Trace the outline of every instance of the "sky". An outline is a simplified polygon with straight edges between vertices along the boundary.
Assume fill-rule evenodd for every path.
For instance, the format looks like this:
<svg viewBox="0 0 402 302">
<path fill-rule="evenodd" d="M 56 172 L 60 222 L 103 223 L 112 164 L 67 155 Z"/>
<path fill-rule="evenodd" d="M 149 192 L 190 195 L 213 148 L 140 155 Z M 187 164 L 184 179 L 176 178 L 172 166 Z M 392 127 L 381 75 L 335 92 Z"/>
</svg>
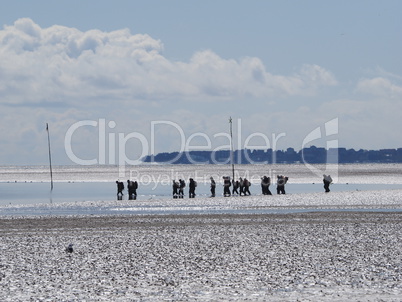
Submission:
<svg viewBox="0 0 402 302">
<path fill-rule="evenodd" d="M 210 1 L 119 1 L 36 1 L 0 0 L 0 165 L 35 165 L 48 163 L 48 122 L 53 164 L 108 164 L 133 163 L 148 154 L 188 150 L 218 150 L 230 148 L 230 116 L 232 120 L 233 145 L 235 149 L 269 149 L 284 150 L 290 147 L 297 151 L 307 146 L 377 149 L 402 147 L 401 119 L 402 105 L 402 36 L 401 1 L 377 1 L 367 0 L 345 1 L 238 1 L 234 0 Z"/>
</svg>

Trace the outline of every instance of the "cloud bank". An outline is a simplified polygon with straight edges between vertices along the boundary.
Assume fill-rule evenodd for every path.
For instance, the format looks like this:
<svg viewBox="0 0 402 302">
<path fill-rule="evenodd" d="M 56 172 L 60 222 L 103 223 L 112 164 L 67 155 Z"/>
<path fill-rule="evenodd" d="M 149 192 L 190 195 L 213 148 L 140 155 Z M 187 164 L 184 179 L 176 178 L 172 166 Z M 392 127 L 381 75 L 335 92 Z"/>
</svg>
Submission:
<svg viewBox="0 0 402 302">
<path fill-rule="evenodd" d="M 42 28 L 30 19 L 18 19 L 12 26 L 6 26 L 0 32 L 0 54 L 2 62 L 0 66 L 1 83 L 0 94 L 5 103 L 16 105 L 38 105 L 48 106 L 52 103 L 61 103 L 68 102 L 75 105 L 83 105 L 83 100 L 98 98 L 114 100 L 129 99 L 171 99 L 184 98 L 190 100 L 230 100 L 243 97 L 265 98 L 270 97 L 282 97 L 292 95 L 312 95 L 321 87 L 336 85 L 337 81 L 333 75 L 322 67 L 315 65 L 306 65 L 290 76 L 274 75 L 266 71 L 263 63 L 257 58 L 248 57 L 237 60 L 222 58 L 210 50 L 201 51 L 194 54 L 189 62 L 175 62 L 163 56 L 163 43 L 145 34 L 131 34 L 128 29 L 106 32 L 95 30 L 83 32 L 76 29 L 56 25 L 46 28 Z"/>
<path fill-rule="evenodd" d="M 188 137 L 197 132 L 202 132 L 211 137 L 215 134 L 227 130 L 227 119 L 229 115 L 242 119 L 243 140 L 251 133 L 277 134 L 286 133 L 286 138 L 278 148 L 294 147 L 299 148 L 304 136 L 317 127 L 334 118 L 340 118 L 340 146 L 376 148 L 372 142 L 379 142 L 384 146 L 401 138 L 399 134 L 388 131 L 399 127 L 399 113 L 402 109 L 402 84 L 398 76 L 380 74 L 371 78 L 363 77 L 351 85 L 344 83 L 329 70 L 317 64 L 303 64 L 286 76 L 268 72 L 261 59 L 255 57 L 225 58 L 208 49 L 195 52 L 188 62 L 173 60 L 165 56 L 163 43 L 146 34 L 132 34 L 128 28 L 109 32 L 97 30 L 81 31 L 77 29 L 58 25 L 42 28 L 31 19 L 22 18 L 0 30 L 0 129 L 2 136 L 0 143 L 0 159 L 2 163 L 47 163 L 45 124 L 50 122 L 56 163 L 67 163 L 64 145 L 64 137 L 70 126 L 78 121 L 103 119 L 116 122 L 116 128 L 108 130 L 123 133 L 135 131 L 149 138 L 150 121 L 168 120 L 178 124 L 185 130 Z M 74 149 L 86 158 L 93 158 L 98 152 L 98 142 L 97 129 L 88 127 L 73 137 Z M 159 132 L 156 151 L 178 151 L 177 129 L 166 127 Z"/>
</svg>

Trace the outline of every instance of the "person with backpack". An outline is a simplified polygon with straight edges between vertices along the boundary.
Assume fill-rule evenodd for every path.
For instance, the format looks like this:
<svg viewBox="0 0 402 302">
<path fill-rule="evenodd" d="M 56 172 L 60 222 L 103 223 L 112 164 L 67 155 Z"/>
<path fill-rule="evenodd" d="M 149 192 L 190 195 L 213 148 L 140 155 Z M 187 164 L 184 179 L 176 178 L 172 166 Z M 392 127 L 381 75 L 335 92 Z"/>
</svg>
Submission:
<svg viewBox="0 0 402 302">
<path fill-rule="evenodd" d="M 180 185 L 179 184 L 179 183 L 174 180 L 173 181 L 173 186 L 172 184 L 173 192 L 173 197 L 174 199 L 178 198 L 178 190 Z"/>
<path fill-rule="evenodd" d="M 131 180 L 127 180 L 127 185 L 128 195 L 128 199 L 131 200 L 133 199 L 133 196 L 134 184 Z"/>
<path fill-rule="evenodd" d="M 262 194 L 265 195 L 272 195 L 271 191 L 269 190 L 270 182 L 270 177 L 264 176 L 261 178 L 261 182 Z"/>
<path fill-rule="evenodd" d="M 237 195 L 239 195 L 238 189 L 240 186 L 240 184 L 238 180 L 236 182 L 233 178 L 232 183 L 233 187 L 232 190 L 232 194 L 233 196 L 236 192 Z"/>
<path fill-rule="evenodd" d="M 288 177 L 284 177 L 283 175 L 278 175 L 277 178 L 277 194 L 286 194 L 285 189 L 285 184 L 287 183 L 288 179 Z"/>
<path fill-rule="evenodd" d="M 249 189 L 249 188 L 251 184 L 246 178 L 244 178 L 243 183 L 243 192 L 245 196 L 247 195 L 251 195 L 251 193 Z"/>
<path fill-rule="evenodd" d="M 325 175 L 324 173 L 323 178 L 324 188 L 326 193 L 330 192 L 330 191 L 329 187 L 332 182 L 332 179 L 330 175 Z"/>
<path fill-rule="evenodd" d="M 197 185 L 196 180 L 195 182 L 193 178 L 190 178 L 189 181 L 189 198 L 194 198 L 196 194 L 195 193 L 195 189 Z"/>
<path fill-rule="evenodd" d="M 239 194 L 241 197 L 244 192 L 244 181 L 240 176 L 239 181 Z"/>
<path fill-rule="evenodd" d="M 223 194 L 226 198 L 227 197 L 231 196 L 230 188 L 231 184 L 230 177 L 228 176 L 223 176 L 224 184 L 224 190 Z"/>
<path fill-rule="evenodd" d="M 118 200 L 122 200 L 122 196 L 124 195 L 123 190 L 124 192 L 124 183 L 119 181 L 116 181 L 117 187 L 117 196 Z"/>
<path fill-rule="evenodd" d="M 181 179 L 179 179 L 179 187 L 178 198 L 184 198 L 184 189 L 186 185 L 185 181 Z"/>
</svg>

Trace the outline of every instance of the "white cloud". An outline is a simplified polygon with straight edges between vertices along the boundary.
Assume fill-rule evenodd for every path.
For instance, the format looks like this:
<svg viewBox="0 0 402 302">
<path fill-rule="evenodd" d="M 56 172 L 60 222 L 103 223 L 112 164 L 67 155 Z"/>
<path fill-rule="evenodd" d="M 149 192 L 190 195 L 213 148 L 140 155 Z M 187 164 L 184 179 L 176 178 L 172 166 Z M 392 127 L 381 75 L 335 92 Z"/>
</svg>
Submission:
<svg viewBox="0 0 402 302">
<path fill-rule="evenodd" d="M 18 19 L 12 26 L 6 26 L 0 32 L 0 72 L 2 79 L 0 94 L 6 103 L 15 104 L 37 103 L 42 105 L 44 101 L 67 102 L 73 105 L 83 105 L 89 98 L 130 99 L 167 99 L 182 98 L 202 100 L 217 99 L 234 99 L 247 96 L 262 98 L 267 97 L 289 95 L 311 95 L 321 86 L 333 85 L 337 82 L 330 73 L 321 67 L 314 65 L 304 65 L 298 73 L 288 76 L 274 75 L 266 71 L 263 63 L 257 58 L 244 58 L 240 60 L 224 59 L 209 50 L 196 53 L 189 62 L 173 62 L 163 56 L 163 44 L 147 35 L 132 34 L 126 29 L 110 32 L 95 30 L 83 32 L 76 29 L 56 25 L 48 28 L 41 28 L 30 19 Z"/>
<path fill-rule="evenodd" d="M 390 98 L 395 99 L 402 100 L 402 86 L 394 83 L 389 79 L 382 77 L 377 77 L 370 79 L 361 79 L 357 85 L 357 91 L 360 92 L 382 97 Z"/>
<path fill-rule="evenodd" d="M 371 144 L 375 137 L 381 137 L 385 147 L 387 141 L 397 141 L 394 133 L 387 131 L 398 123 L 400 110 L 389 110 L 380 104 L 390 105 L 392 100 L 401 96 L 401 86 L 385 77 L 361 80 L 356 87 L 356 100 L 348 96 L 343 99 L 323 93 L 324 88 L 340 85 L 334 75 L 323 67 L 313 64 L 304 65 L 290 75 L 280 75 L 269 72 L 263 62 L 257 57 L 224 58 L 209 50 L 195 52 L 188 62 L 171 60 L 163 55 L 164 44 L 145 34 L 133 34 L 127 29 L 108 32 L 93 30 L 83 32 L 77 29 L 56 25 L 46 28 L 42 28 L 29 19 L 20 19 L 0 31 L 0 129 L 2 133 L 0 159 L 1 163 L 46 163 L 47 157 L 45 124 L 50 123 L 55 163 L 70 163 L 66 158 L 64 147 L 64 138 L 69 127 L 78 121 L 103 119 L 116 122 L 116 127 L 106 131 L 115 135 L 136 132 L 150 139 L 150 125 L 152 121 L 163 120 L 171 121 L 182 127 L 187 139 L 194 133 L 204 133 L 219 145 L 227 143 L 224 137 L 214 137 L 215 133 L 227 132 L 229 115 L 242 120 L 243 140 L 252 133 L 258 132 L 266 134 L 272 140 L 272 134 L 286 133 L 286 137 L 281 138 L 279 148 L 294 147 L 298 150 L 304 137 L 311 130 L 335 117 L 339 117 L 342 138 L 351 144 Z M 98 129 L 88 127 L 79 130 L 74 137 L 74 151 L 86 158 L 92 158 L 98 154 Z M 180 138 L 178 131 L 171 127 L 159 127 L 156 144 L 157 152 L 180 150 L 177 142 Z M 361 93 L 375 94 L 363 99 Z M 343 87 L 342 93 L 354 95 Z M 135 149 L 129 157 L 134 158 Z M 360 142 L 356 137 L 366 139 Z"/>
</svg>

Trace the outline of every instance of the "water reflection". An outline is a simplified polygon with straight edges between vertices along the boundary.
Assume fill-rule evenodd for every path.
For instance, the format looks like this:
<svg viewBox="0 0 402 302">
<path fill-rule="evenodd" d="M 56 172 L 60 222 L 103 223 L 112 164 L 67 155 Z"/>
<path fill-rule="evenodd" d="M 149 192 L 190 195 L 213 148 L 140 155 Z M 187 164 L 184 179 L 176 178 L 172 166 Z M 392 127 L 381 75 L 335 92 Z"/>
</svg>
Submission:
<svg viewBox="0 0 402 302">
<path fill-rule="evenodd" d="M 171 199 L 171 186 L 156 186 L 152 183 L 139 187 L 137 197 L 130 196 L 126 193 L 118 198 L 116 196 L 116 184 L 103 182 L 55 183 L 53 191 L 49 192 L 49 183 L 16 183 L 0 183 L 0 205 L 34 204 L 39 203 L 53 203 L 70 202 L 93 201 L 130 200 Z M 402 189 L 402 184 L 333 184 L 331 187 L 331 192 L 381 190 Z M 323 185 L 318 183 L 312 184 L 295 184 L 289 183 L 287 186 L 287 194 L 307 193 L 324 192 Z M 209 184 L 199 183 L 196 190 L 196 197 L 210 197 L 210 188 Z M 262 195 L 261 188 L 259 185 L 251 185 L 250 190 L 252 195 Z M 218 197 L 223 195 L 223 186 L 218 185 L 216 189 Z M 185 192 L 185 198 L 188 198 L 188 192 Z M 270 187 L 274 189 L 275 185 Z"/>
</svg>

